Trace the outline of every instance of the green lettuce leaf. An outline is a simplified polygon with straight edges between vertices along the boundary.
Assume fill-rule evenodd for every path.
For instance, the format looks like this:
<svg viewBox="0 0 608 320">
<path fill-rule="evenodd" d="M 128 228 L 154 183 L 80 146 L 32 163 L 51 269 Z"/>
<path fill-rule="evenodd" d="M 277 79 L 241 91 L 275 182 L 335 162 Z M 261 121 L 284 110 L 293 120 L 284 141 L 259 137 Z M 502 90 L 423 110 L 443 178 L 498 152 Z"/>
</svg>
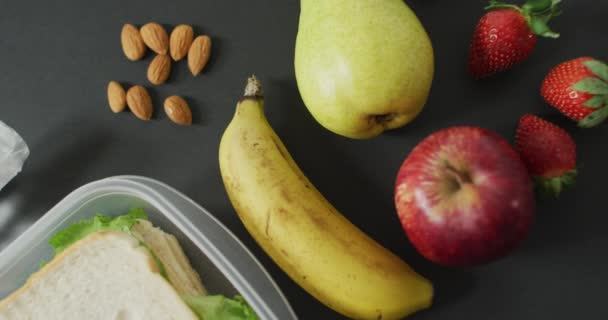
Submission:
<svg viewBox="0 0 608 320">
<path fill-rule="evenodd" d="M 140 245 L 147 249 L 151 255 L 159 270 L 160 275 L 168 281 L 169 281 L 169 278 L 163 263 L 162 262 L 155 253 L 149 246 L 149 245 L 144 242 L 140 241 Z"/>
<path fill-rule="evenodd" d="M 49 241 L 56 255 L 74 243 L 90 234 L 94 232 L 107 230 L 122 231 L 129 233 L 132 226 L 136 223 L 138 219 L 147 219 L 147 216 L 142 209 L 131 209 L 128 214 L 115 217 L 110 217 L 100 214 L 96 214 L 96 216 L 90 219 L 81 221 L 70 226 L 54 235 Z"/>
<path fill-rule="evenodd" d="M 259 320 L 259 319 L 253 310 L 242 297 L 237 295 L 232 299 L 219 295 L 212 296 L 183 296 L 182 298 L 187 304 L 201 320 Z"/>
</svg>

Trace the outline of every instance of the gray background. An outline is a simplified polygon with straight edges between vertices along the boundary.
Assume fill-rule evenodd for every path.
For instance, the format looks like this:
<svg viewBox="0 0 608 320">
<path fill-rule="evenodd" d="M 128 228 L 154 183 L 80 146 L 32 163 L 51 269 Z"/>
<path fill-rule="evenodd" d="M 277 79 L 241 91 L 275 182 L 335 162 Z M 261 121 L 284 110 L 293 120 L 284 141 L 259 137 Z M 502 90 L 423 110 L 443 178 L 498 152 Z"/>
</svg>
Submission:
<svg viewBox="0 0 608 320">
<path fill-rule="evenodd" d="M 586 54 L 605 59 L 608 1 L 565 0 L 564 15 L 555 20 L 552 26 L 563 34 L 561 40 L 541 40 L 531 60 L 511 72 L 483 82 L 474 81 L 464 72 L 470 36 L 486 2 L 476 1 L 408 0 L 430 33 L 436 52 L 436 77 L 429 103 L 418 120 L 404 128 L 367 141 L 348 140 L 326 131 L 315 122 L 304 107 L 297 91 L 292 63 L 299 8 L 296 0 L 98 1 L 0 1 L 0 118 L 21 133 L 31 147 L 31 156 L 21 176 L 0 193 L 0 242 L 3 246 L 68 193 L 84 183 L 113 175 L 134 174 L 152 177 L 172 185 L 206 207 L 239 236 L 271 272 L 302 319 L 343 319 L 307 295 L 273 264 L 242 227 L 225 194 L 219 173 L 217 153 L 220 136 L 230 119 L 247 75 L 254 73 L 261 77 L 267 93 L 267 111 L 269 119 L 309 178 L 351 220 L 434 282 L 436 289 L 435 306 L 411 319 L 607 319 L 605 303 L 608 238 L 605 233 L 608 218 L 603 205 L 606 191 L 602 182 L 608 179 L 606 143 L 608 125 L 582 131 L 544 103 L 538 93 L 541 80 L 554 64 Z M 396 217 L 392 198 L 395 173 L 411 149 L 428 134 L 450 125 L 475 125 L 492 128 L 511 140 L 519 117 L 527 112 L 543 115 L 568 129 L 578 142 L 581 169 L 577 187 L 556 200 L 540 201 L 537 222 L 522 249 L 496 263 L 469 269 L 449 269 L 435 266 L 421 258 L 408 243 Z M 147 123 L 135 119 L 130 113 L 112 114 L 106 104 L 106 84 L 111 79 L 127 84 L 147 84 L 145 74 L 151 53 L 141 62 L 128 62 L 121 52 L 119 36 L 123 22 L 141 24 L 154 20 L 171 27 L 183 22 L 194 25 L 197 33 L 209 33 L 215 42 L 212 60 L 206 72 L 196 79 L 189 75 L 185 61 L 174 66 L 169 83 L 151 89 L 156 109 L 155 120 Z M 194 112 L 196 125 L 188 128 L 177 127 L 167 120 L 159 108 L 164 97 L 175 93 L 187 97 Z"/>
</svg>

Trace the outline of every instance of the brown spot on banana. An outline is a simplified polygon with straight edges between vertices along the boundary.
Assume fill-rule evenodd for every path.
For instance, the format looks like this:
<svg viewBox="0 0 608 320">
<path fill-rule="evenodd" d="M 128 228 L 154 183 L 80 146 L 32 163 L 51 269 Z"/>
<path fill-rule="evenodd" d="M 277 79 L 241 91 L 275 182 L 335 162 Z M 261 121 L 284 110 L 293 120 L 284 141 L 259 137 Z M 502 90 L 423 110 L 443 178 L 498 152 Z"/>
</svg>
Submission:
<svg viewBox="0 0 608 320">
<path fill-rule="evenodd" d="M 265 234 L 268 239 L 270 239 L 269 231 L 271 219 L 272 214 L 272 210 L 270 209 L 269 209 L 266 214 L 265 232 Z"/>
<path fill-rule="evenodd" d="M 309 214 L 312 221 L 315 225 L 321 229 L 331 233 L 333 231 L 331 230 L 330 230 L 329 226 L 326 220 L 313 213 L 312 210 L 308 209 L 307 210 L 307 211 Z"/>
<path fill-rule="evenodd" d="M 292 203 L 292 199 L 291 196 L 285 188 L 281 188 L 280 193 L 282 198 L 288 203 Z"/>
</svg>

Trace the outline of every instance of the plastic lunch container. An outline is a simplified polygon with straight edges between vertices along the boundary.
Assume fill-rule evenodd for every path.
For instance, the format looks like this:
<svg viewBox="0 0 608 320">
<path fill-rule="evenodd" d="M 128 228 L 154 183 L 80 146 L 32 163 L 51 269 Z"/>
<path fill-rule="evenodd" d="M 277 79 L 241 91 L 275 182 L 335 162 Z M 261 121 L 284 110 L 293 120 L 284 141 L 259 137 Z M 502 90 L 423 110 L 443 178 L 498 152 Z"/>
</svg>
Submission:
<svg viewBox="0 0 608 320">
<path fill-rule="evenodd" d="M 167 232 L 175 235 L 210 293 L 231 296 L 238 293 L 244 297 L 262 320 L 289 320 L 298 318 L 278 287 L 263 267 L 235 236 L 206 210 L 176 190 L 162 183 L 148 178 L 132 176 L 119 176 L 90 183 L 74 191 L 60 202 L 3 251 L 0 255 L 0 299 L 19 288 L 30 275 L 40 268 L 40 262 L 52 258 L 52 250 L 47 240 L 55 233 L 71 224 L 92 217 L 96 212 L 108 215 L 120 215 L 135 207 L 144 209 L 152 223 Z"/>
</svg>

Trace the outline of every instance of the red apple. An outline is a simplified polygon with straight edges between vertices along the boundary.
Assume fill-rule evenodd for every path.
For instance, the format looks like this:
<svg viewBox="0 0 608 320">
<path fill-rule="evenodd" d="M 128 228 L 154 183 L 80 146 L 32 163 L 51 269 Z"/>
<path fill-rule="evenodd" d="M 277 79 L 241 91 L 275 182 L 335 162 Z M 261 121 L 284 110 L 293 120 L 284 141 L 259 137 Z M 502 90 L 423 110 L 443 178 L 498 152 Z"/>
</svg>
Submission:
<svg viewBox="0 0 608 320">
<path fill-rule="evenodd" d="M 535 201 L 532 182 L 523 162 L 506 140 L 489 130 L 473 127 L 453 127 L 434 133 L 419 144 L 411 153 L 401 167 L 396 180 L 395 201 L 399 217 L 408 237 L 420 253 L 433 262 L 448 266 L 471 266 L 489 262 L 510 252 L 525 238 L 534 219 Z"/>
</svg>

